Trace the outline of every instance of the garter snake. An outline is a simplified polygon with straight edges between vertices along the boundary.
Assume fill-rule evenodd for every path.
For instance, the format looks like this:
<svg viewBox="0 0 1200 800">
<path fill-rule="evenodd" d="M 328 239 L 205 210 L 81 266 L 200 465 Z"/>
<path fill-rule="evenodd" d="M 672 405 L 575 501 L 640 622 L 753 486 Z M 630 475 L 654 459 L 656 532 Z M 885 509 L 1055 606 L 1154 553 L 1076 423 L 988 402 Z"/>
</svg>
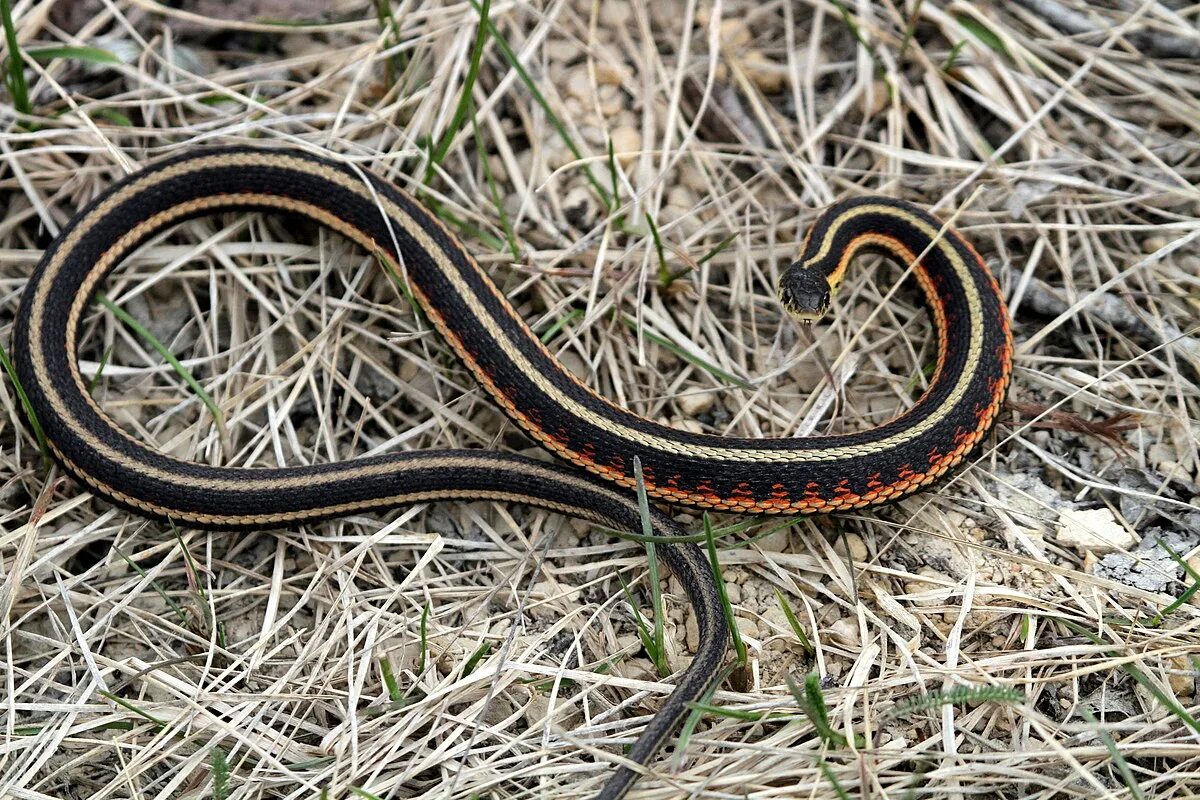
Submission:
<svg viewBox="0 0 1200 800">
<path fill-rule="evenodd" d="M 25 290 L 13 338 L 17 372 L 56 459 L 91 491 L 141 514 L 207 530 L 270 528 L 405 504 L 445 499 L 490 499 L 528 503 L 618 528 L 641 531 L 632 460 L 641 458 L 646 490 L 654 498 L 697 508 L 770 514 L 834 512 L 892 500 L 927 485 L 959 463 L 984 435 L 997 414 L 1011 373 L 1011 337 L 1000 289 L 975 251 L 959 234 L 911 204 L 875 196 L 836 203 L 820 216 L 779 284 L 783 307 L 801 319 L 821 314 L 856 254 L 875 249 L 912 268 L 930 309 L 938 341 L 936 366 L 924 395 L 904 413 L 880 427 L 852 434 L 806 438 L 740 439 L 673 430 L 631 413 L 595 393 L 559 364 L 456 238 L 428 210 L 384 179 L 328 158 L 294 150 L 238 147 L 200 151 L 160 161 L 115 183 L 79 212 L 46 251 Z M 120 427 L 93 399 L 77 365 L 81 317 L 103 278 L 146 239 L 188 218 L 237 209 L 296 212 L 323 224 L 398 265 L 428 318 L 491 396 L 525 432 L 578 471 L 508 454 L 474 450 L 406 452 L 317 465 L 257 469 L 214 466 L 182 461 L 150 448 Z M 690 668 L 598 795 L 604 800 L 620 798 L 719 671 L 728 634 L 707 559 L 694 544 L 659 548 L 695 607 L 703 641 Z M 679 527 L 656 509 L 650 515 L 656 534 L 678 535 Z"/>
</svg>

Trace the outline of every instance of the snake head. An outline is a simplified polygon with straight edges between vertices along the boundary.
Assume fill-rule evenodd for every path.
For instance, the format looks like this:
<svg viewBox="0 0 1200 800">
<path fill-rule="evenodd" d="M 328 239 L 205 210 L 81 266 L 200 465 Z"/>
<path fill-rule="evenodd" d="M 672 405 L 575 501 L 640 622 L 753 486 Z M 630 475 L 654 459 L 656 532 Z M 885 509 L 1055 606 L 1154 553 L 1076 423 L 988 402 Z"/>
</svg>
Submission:
<svg viewBox="0 0 1200 800">
<path fill-rule="evenodd" d="M 778 286 L 778 297 L 785 310 L 797 321 L 811 323 L 820 319 L 830 309 L 832 290 L 825 276 L 813 269 L 806 269 L 802 262 L 793 262 L 781 276 Z"/>
</svg>

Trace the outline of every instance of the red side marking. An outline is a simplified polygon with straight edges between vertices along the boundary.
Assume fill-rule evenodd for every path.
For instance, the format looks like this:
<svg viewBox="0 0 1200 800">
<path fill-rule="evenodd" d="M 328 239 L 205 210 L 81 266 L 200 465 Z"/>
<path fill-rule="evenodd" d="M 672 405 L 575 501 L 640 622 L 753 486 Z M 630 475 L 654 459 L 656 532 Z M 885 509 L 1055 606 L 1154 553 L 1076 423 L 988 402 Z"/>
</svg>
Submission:
<svg viewBox="0 0 1200 800">
<path fill-rule="evenodd" d="M 974 415 L 977 421 L 977 427 L 981 428 L 985 426 L 984 418 L 991 412 L 991 407 L 981 404 L 976 404 L 974 411 Z"/>
</svg>

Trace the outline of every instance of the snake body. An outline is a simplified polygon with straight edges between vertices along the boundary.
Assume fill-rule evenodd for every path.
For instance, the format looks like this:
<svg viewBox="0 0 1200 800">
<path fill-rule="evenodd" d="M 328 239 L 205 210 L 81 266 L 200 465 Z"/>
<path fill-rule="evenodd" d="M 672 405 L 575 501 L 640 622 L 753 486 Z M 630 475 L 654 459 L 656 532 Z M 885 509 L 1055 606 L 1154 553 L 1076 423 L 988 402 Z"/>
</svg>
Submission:
<svg viewBox="0 0 1200 800">
<path fill-rule="evenodd" d="M 938 358 L 927 391 L 908 411 L 880 427 L 854 434 L 805 438 L 741 439 L 691 433 L 659 425 L 613 404 L 579 381 L 556 360 L 454 236 L 424 207 L 389 182 L 349 165 L 302 151 L 242 147 L 200 151 L 160 161 L 113 185 L 79 212 L 45 253 L 26 289 L 13 338 L 18 375 L 57 461 L 93 491 L 138 513 L 202 529 L 262 529 L 442 499 L 489 499 L 532 504 L 625 530 L 641 531 L 641 516 L 632 494 L 635 456 L 642 462 L 646 492 L 657 499 L 698 508 L 769 514 L 834 512 L 892 500 L 927 485 L 962 461 L 993 423 L 1009 381 L 1013 349 L 1002 294 L 980 257 L 960 235 L 909 203 L 874 196 L 835 204 L 817 219 L 789 273 L 801 289 L 810 284 L 836 289 L 853 257 L 865 249 L 880 250 L 912 269 L 930 307 L 938 342 Z M 431 322 L 502 409 L 543 447 L 583 470 L 562 468 L 509 454 L 472 450 L 397 453 L 318 465 L 255 469 L 212 466 L 180 460 L 149 448 L 114 422 L 91 396 L 77 363 L 81 316 L 105 276 L 142 242 L 184 219 L 236 209 L 296 212 L 334 229 L 397 266 Z M 598 800 L 617 800 L 718 673 L 728 634 L 710 567 L 698 547 L 680 544 L 659 548 L 696 607 L 703 645 L 676 688 L 598 795 Z M 681 532 L 667 514 L 651 510 L 653 532 L 667 537 Z M 783 296 L 786 307 L 806 302 L 800 290 Z"/>
</svg>

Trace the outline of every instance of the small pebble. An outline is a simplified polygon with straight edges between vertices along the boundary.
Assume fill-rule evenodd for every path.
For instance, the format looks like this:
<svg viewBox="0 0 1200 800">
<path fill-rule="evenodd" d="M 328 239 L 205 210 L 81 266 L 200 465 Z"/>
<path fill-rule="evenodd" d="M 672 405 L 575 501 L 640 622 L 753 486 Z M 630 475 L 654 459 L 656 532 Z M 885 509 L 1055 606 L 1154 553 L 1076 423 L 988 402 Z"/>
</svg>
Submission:
<svg viewBox="0 0 1200 800">
<path fill-rule="evenodd" d="M 887 85 L 882 81 L 877 80 L 861 95 L 860 104 L 864 118 L 870 119 L 878 115 L 886 109 L 890 101 Z"/>
<path fill-rule="evenodd" d="M 715 402 L 715 395 L 711 392 L 704 391 L 684 394 L 679 397 L 677 401 L 681 412 L 686 417 L 694 418 L 710 410 Z"/>
<path fill-rule="evenodd" d="M 1057 541 L 1062 546 L 1072 548 L 1080 552 L 1105 553 L 1129 549 L 1137 543 L 1137 537 L 1125 527 L 1119 524 L 1108 508 L 1089 510 L 1065 510 L 1060 513 L 1057 531 Z"/>
<path fill-rule="evenodd" d="M 552 621 L 561 617 L 562 611 L 558 606 L 557 598 L 561 596 L 562 592 L 555 584 L 548 581 L 540 581 L 533 587 L 531 596 L 534 602 L 530 604 L 529 613 L 534 619 L 544 621 Z"/>
<path fill-rule="evenodd" d="M 554 38 L 549 40 L 542 46 L 542 52 L 546 55 L 546 60 L 552 64 L 559 63 L 568 63 L 574 59 L 578 54 L 578 45 L 570 40 L 563 38 Z"/>
<path fill-rule="evenodd" d="M 531 727 L 543 724 L 549 714 L 549 697 L 541 692 L 537 691 L 532 691 L 523 711 L 523 717 L 527 725 Z"/>
<path fill-rule="evenodd" d="M 1167 665 L 1171 671 L 1168 675 L 1168 681 L 1172 690 L 1177 697 L 1190 697 L 1195 693 L 1196 679 L 1196 670 L 1188 658 L 1179 657 L 1168 660 Z"/>
<path fill-rule="evenodd" d="M 494 694 L 490 703 L 485 705 L 482 715 L 483 722 L 489 726 L 500 726 L 510 716 L 514 713 L 515 709 L 508 697 L 502 694 Z M 476 702 L 486 695 L 486 691 L 478 697 L 471 697 L 469 702 Z"/>
<path fill-rule="evenodd" d="M 735 605 L 739 604 L 742 600 L 742 588 L 740 584 L 728 582 L 726 584 L 726 591 L 730 604 Z"/>
<path fill-rule="evenodd" d="M 600 62 L 596 64 L 595 71 L 597 82 L 602 85 L 619 86 L 628 76 L 628 72 L 622 67 L 606 62 Z M 606 4 L 605 7 L 607 7 L 614 4 Z"/>
<path fill-rule="evenodd" d="M 624 105 L 624 101 L 618 88 L 612 85 L 601 85 L 597 94 L 599 101 L 599 111 L 606 117 L 611 117 L 620 112 Z"/>
<path fill-rule="evenodd" d="M 856 620 L 848 617 L 844 617 L 834 621 L 825 631 L 833 639 L 849 648 L 854 648 L 858 646 L 860 641 L 859 634 L 859 627 Z"/>
<path fill-rule="evenodd" d="M 666 197 L 667 204 L 684 209 L 692 209 L 697 203 L 695 191 L 685 185 L 676 185 L 669 190 Z"/>
<path fill-rule="evenodd" d="M 600 4 L 598 19 L 602 26 L 612 29 L 623 28 L 629 23 L 632 15 L 632 9 L 630 4 L 621 2 L 605 2 Z"/>
<path fill-rule="evenodd" d="M 869 556 L 867 545 L 861 536 L 853 533 L 848 533 L 834 544 L 835 551 L 844 555 L 848 554 L 850 559 L 855 562 L 863 562 L 867 560 Z"/>
<path fill-rule="evenodd" d="M 754 639 L 758 639 L 758 630 L 756 621 L 750 618 L 738 616 L 734 619 L 741 636 Z"/>
<path fill-rule="evenodd" d="M 765 552 L 774 552 L 781 553 L 787 551 L 789 543 L 789 537 L 790 527 L 784 527 L 756 541 L 756 546 L 761 550 Z"/>
<path fill-rule="evenodd" d="M 593 95 L 592 85 L 588 74 L 586 70 L 582 68 L 577 68 L 570 73 L 567 80 L 567 94 L 580 100 L 590 100 Z"/>
<path fill-rule="evenodd" d="M 1147 452 L 1147 459 L 1161 472 L 1169 475 L 1169 468 L 1174 466 L 1176 454 L 1174 448 L 1163 442 L 1156 442 L 1150 446 Z"/>
<path fill-rule="evenodd" d="M 786 75 L 785 70 L 778 65 L 768 60 L 761 51 L 751 50 L 742 60 L 742 65 L 747 75 L 757 88 L 765 94 L 776 94 L 784 88 Z"/>
<path fill-rule="evenodd" d="M 738 48 L 749 44 L 751 40 L 751 33 L 744 20 L 734 17 L 723 19 L 720 24 L 719 37 L 722 45 L 728 48 Z M 609 3 L 605 5 L 613 5 Z"/>
<path fill-rule="evenodd" d="M 671 427 L 692 433 L 698 434 L 704 432 L 704 427 L 702 423 L 695 419 L 691 418 L 675 418 L 670 423 Z"/>
<path fill-rule="evenodd" d="M 613 151 L 619 164 L 626 166 L 635 161 L 642 146 L 641 134 L 631 126 L 623 125 L 612 131 L 610 137 Z"/>
</svg>

